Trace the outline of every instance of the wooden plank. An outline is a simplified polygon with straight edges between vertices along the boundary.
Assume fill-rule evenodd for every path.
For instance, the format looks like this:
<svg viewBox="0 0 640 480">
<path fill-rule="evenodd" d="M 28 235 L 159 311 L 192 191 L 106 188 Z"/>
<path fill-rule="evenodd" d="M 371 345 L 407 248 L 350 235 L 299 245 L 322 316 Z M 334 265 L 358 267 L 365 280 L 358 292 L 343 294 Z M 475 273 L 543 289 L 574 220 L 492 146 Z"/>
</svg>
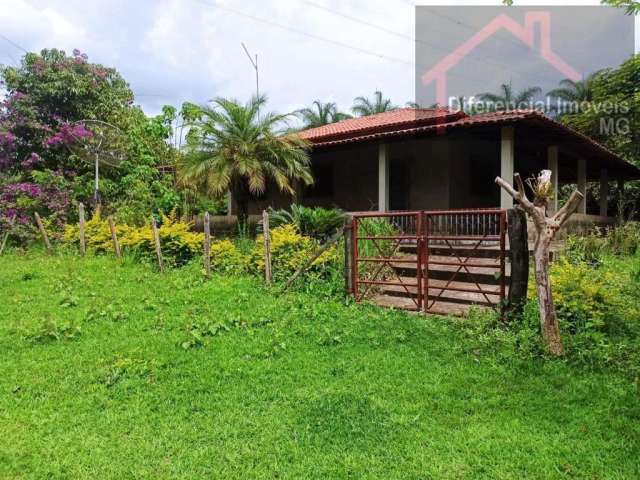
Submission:
<svg viewBox="0 0 640 480">
<path fill-rule="evenodd" d="M 352 241 L 353 235 L 351 230 L 352 226 L 352 222 L 350 218 L 345 221 L 344 236 L 344 269 L 345 289 L 347 294 L 351 294 L 354 292 L 353 285 L 352 267 L 353 258 Z"/>
<path fill-rule="evenodd" d="M 120 246 L 118 241 L 116 228 L 112 217 L 110 215 L 108 218 L 108 222 L 112 238 L 112 241 L 116 258 L 120 259 L 121 257 L 121 253 Z"/>
<path fill-rule="evenodd" d="M 14 213 L 9 222 L 8 225 L 6 232 L 4 233 L 2 241 L 0 245 L 0 254 L 1 256 L 3 252 L 5 247 L 11 230 L 12 230 L 15 223 L 16 217 L 17 219 L 17 214 Z"/>
<path fill-rule="evenodd" d="M 287 290 L 299 275 L 310 267 L 313 263 L 318 258 L 333 245 L 339 241 L 343 234 L 343 230 L 342 229 L 338 231 L 322 246 L 290 277 L 285 286 L 283 290 Z"/>
<path fill-rule="evenodd" d="M 505 310 L 505 316 L 509 316 L 522 313 L 527 295 L 529 275 L 529 257 L 528 244 L 527 221 L 525 212 L 519 208 L 515 208 L 508 211 L 508 231 L 510 247 L 511 268 L 510 277 L 510 284 L 508 298 L 508 306 Z"/>
<path fill-rule="evenodd" d="M 210 217 L 209 212 L 205 212 L 204 219 L 204 253 L 203 257 L 205 273 L 205 277 L 209 278 L 211 274 L 211 264 L 210 251 L 211 245 L 210 222 Z"/>
<path fill-rule="evenodd" d="M 270 285 L 272 281 L 272 275 L 271 252 L 270 232 L 269 223 L 269 216 L 268 211 L 264 210 L 262 215 L 263 227 L 264 251 L 265 273 L 265 281 L 267 285 Z"/>
<path fill-rule="evenodd" d="M 500 250 L 498 244 L 494 247 L 485 246 L 481 246 L 474 250 L 471 246 L 455 246 L 451 248 L 445 245 L 436 245 L 430 244 L 429 249 L 430 255 L 439 256 L 447 256 L 445 257 L 455 256 L 475 258 L 500 258 Z M 400 246 L 399 250 L 406 253 L 416 253 L 416 244 L 406 244 Z"/>
<path fill-rule="evenodd" d="M 162 255 L 160 238 L 156 220 L 152 215 L 152 228 L 154 240 L 157 259 L 160 271 L 164 273 L 164 265 Z"/>
<path fill-rule="evenodd" d="M 35 211 L 35 217 L 37 225 L 43 238 L 43 239 L 47 252 L 51 253 L 52 249 L 49 239 L 41 218 L 37 211 L 36 213 Z"/>
<path fill-rule="evenodd" d="M 85 222 L 85 209 L 84 205 L 81 201 L 78 206 L 79 210 L 79 231 L 80 251 L 81 255 L 85 257 L 86 251 L 86 244 L 85 229 L 86 231 Z"/>
</svg>

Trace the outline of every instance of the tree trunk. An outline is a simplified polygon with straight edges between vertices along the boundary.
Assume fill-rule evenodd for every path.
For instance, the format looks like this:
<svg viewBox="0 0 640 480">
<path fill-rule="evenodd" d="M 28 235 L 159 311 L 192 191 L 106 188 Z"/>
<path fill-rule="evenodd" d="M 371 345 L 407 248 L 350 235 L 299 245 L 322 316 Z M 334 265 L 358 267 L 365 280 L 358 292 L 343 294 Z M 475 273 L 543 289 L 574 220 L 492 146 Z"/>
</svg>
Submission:
<svg viewBox="0 0 640 480">
<path fill-rule="evenodd" d="M 535 274 L 539 306 L 540 321 L 542 337 L 550 353 L 557 356 L 562 355 L 564 350 L 560 334 L 559 325 L 553 301 L 549 277 L 549 250 L 551 242 L 559 229 L 563 226 L 577 208 L 583 197 L 579 191 L 574 191 L 566 202 L 552 217 L 548 217 L 546 212 L 547 200 L 551 191 L 550 182 L 552 172 L 544 169 L 536 178 L 528 183 L 535 195 L 533 203 L 527 198 L 524 183 L 518 173 L 514 174 L 516 188 L 500 177 L 496 177 L 495 182 L 509 194 L 524 210 L 532 219 L 536 232 L 536 237 L 534 251 Z"/>
<path fill-rule="evenodd" d="M 529 275 L 529 252 L 528 243 L 527 220 L 525 212 L 520 207 L 516 207 L 507 211 L 508 223 L 509 247 L 511 262 L 511 272 L 507 306 L 504 311 L 504 319 L 508 321 L 517 316 L 522 315 L 524 304 L 526 303 Z"/>
<path fill-rule="evenodd" d="M 238 226 L 242 232 L 248 224 L 248 217 L 250 194 L 246 183 L 239 179 L 234 185 L 233 190 L 233 197 L 237 205 L 238 211 L 237 215 L 238 221 Z"/>
<path fill-rule="evenodd" d="M 535 273 L 537 293 L 539 305 L 540 322 L 542 337 L 550 353 L 554 355 L 562 355 L 564 351 L 560 333 L 559 325 L 551 292 L 551 287 L 549 277 L 549 249 L 551 238 L 546 231 L 538 232 L 538 238 L 535 245 L 534 250 Z"/>
</svg>

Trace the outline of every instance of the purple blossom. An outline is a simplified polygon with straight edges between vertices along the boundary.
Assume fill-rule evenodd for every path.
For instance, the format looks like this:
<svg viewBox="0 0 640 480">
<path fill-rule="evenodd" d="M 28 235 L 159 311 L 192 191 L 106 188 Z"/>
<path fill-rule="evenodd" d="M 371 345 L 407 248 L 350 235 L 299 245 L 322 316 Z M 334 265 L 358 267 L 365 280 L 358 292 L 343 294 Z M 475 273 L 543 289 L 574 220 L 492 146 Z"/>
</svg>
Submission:
<svg viewBox="0 0 640 480">
<path fill-rule="evenodd" d="M 26 170 L 31 170 L 41 161 L 41 157 L 36 153 L 32 152 L 26 159 L 21 162 L 21 167 L 25 169 Z"/>
<path fill-rule="evenodd" d="M 52 136 L 48 138 L 43 142 L 43 146 L 47 147 L 52 147 L 61 144 L 70 145 L 81 139 L 90 137 L 94 134 L 81 123 L 71 124 L 64 122 L 60 127 L 60 129 Z"/>
</svg>

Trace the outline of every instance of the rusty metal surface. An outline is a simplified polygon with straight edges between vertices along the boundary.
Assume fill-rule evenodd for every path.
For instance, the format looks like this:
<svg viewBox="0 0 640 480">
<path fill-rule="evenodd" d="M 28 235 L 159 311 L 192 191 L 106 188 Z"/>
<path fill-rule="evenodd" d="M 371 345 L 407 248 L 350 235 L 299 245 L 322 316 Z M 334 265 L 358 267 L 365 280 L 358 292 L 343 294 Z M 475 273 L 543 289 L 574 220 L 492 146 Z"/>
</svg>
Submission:
<svg viewBox="0 0 640 480">
<path fill-rule="evenodd" d="M 466 209 L 464 210 L 369 212 L 354 213 L 352 223 L 353 260 L 352 265 L 353 293 L 357 302 L 372 297 L 381 298 L 386 295 L 411 299 L 410 308 L 418 311 L 443 313 L 449 304 L 453 314 L 458 314 L 460 304 L 499 307 L 506 297 L 506 209 Z"/>
</svg>

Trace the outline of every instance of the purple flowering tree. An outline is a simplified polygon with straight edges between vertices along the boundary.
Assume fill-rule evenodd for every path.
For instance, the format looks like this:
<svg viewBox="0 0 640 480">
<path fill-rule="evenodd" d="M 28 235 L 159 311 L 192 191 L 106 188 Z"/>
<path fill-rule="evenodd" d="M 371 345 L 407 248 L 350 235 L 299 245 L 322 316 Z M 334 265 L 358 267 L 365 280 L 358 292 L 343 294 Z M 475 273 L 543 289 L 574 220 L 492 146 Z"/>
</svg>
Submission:
<svg viewBox="0 0 640 480">
<path fill-rule="evenodd" d="M 20 67 L 3 66 L 0 70 L 2 85 L 7 93 L 0 103 L 0 229 L 16 213 L 18 226 L 31 224 L 34 210 L 46 217 L 51 224 L 57 224 L 64 220 L 71 206 L 72 193 L 83 189 L 77 185 L 78 180 L 91 173 L 91 166 L 78 160 L 70 151 L 71 147 L 92 137 L 93 133 L 84 120 L 120 118 L 131 106 L 134 96 L 123 78 L 113 69 L 88 62 L 87 55 L 75 49 L 70 56 L 61 51 L 53 49 L 24 55 Z"/>
</svg>

